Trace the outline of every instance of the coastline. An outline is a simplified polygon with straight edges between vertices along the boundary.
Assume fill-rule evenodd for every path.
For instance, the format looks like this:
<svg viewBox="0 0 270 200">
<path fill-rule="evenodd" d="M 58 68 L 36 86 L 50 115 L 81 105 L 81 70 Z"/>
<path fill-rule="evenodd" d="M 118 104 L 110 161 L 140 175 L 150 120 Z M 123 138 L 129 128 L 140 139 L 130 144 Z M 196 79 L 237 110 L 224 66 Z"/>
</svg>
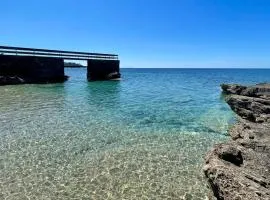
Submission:
<svg viewBox="0 0 270 200">
<path fill-rule="evenodd" d="M 260 84 L 248 87 L 239 85 L 229 85 L 223 84 L 221 86 L 223 91 L 226 96 L 226 101 L 234 112 L 239 116 L 238 122 L 228 131 L 232 139 L 225 143 L 215 145 L 207 154 L 205 158 L 205 165 L 203 170 L 213 194 L 209 194 L 210 199 L 222 199 L 226 200 L 239 199 L 245 199 L 249 200 L 258 199 L 270 199 L 270 112 L 270 84 Z"/>
</svg>

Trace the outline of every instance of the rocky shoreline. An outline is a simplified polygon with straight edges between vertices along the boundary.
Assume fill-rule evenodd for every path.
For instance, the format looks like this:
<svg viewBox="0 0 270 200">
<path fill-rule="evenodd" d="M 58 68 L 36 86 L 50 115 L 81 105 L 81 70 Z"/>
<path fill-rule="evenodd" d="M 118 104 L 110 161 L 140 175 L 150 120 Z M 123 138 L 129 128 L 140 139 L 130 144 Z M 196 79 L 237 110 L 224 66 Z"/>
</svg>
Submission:
<svg viewBox="0 0 270 200">
<path fill-rule="evenodd" d="M 248 87 L 239 85 L 230 85 L 225 84 L 221 85 L 226 101 L 232 109 L 239 117 L 238 122 L 230 129 L 229 133 L 232 139 L 226 143 L 216 145 L 206 156 L 205 161 L 204 172 L 213 193 L 209 195 L 210 199 L 227 200 L 246 199 L 250 200 L 265 199 L 270 199 L 270 84 L 260 84 Z"/>
</svg>

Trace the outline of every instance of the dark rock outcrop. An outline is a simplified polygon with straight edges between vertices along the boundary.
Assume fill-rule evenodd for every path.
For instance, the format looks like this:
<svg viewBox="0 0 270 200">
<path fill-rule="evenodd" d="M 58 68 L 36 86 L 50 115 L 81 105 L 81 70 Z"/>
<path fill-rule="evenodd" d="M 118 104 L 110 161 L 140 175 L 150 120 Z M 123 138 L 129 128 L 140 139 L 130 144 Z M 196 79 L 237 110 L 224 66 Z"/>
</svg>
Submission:
<svg viewBox="0 0 270 200">
<path fill-rule="evenodd" d="M 260 84 L 248 87 L 239 85 L 224 85 L 221 86 L 226 95 L 226 100 L 234 112 L 240 116 L 237 124 L 229 132 L 232 139 L 226 143 L 216 145 L 206 156 L 206 164 L 204 167 L 204 171 L 210 186 L 213 192 L 211 196 L 212 199 L 228 200 L 239 199 L 257 200 L 258 199 L 270 199 L 270 84 Z"/>
</svg>

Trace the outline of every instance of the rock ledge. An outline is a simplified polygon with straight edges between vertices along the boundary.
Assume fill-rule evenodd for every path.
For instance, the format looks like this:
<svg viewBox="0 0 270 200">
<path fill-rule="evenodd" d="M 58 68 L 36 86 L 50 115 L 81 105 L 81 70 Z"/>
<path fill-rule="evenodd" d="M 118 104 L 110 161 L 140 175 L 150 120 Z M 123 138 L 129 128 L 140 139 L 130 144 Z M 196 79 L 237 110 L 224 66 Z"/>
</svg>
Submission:
<svg viewBox="0 0 270 200">
<path fill-rule="evenodd" d="M 231 85 L 223 84 L 221 86 L 226 97 L 226 100 L 232 109 L 239 117 L 238 123 L 234 125 L 229 132 L 232 139 L 226 143 L 216 145 L 206 156 L 205 161 L 204 172 L 211 188 L 214 194 L 210 194 L 210 199 L 229 200 L 239 199 L 244 200 L 270 199 L 270 84 L 260 84 L 252 86 Z"/>
</svg>

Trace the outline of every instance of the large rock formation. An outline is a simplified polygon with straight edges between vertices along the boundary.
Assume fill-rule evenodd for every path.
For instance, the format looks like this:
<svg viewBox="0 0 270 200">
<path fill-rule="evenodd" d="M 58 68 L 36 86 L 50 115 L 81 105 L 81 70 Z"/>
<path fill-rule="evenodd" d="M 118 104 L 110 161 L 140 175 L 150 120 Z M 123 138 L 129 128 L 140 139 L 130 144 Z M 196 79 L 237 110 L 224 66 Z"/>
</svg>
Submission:
<svg viewBox="0 0 270 200">
<path fill-rule="evenodd" d="M 213 193 L 210 195 L 212 199 L 229 200 L 239 199 L 244 200 L 270 199 L 270 84 L 260 84 L 248 87 L 239 85 L 224 85 L 221 86 L 226 96 L 226 100 L 232 109 L 239 117 L 238 123 L 229 131 L 232 140 L 226 143 L 216 145 L 206 156 L 206 164 L 204 167 L 204 171 Z"/>
</svg>

